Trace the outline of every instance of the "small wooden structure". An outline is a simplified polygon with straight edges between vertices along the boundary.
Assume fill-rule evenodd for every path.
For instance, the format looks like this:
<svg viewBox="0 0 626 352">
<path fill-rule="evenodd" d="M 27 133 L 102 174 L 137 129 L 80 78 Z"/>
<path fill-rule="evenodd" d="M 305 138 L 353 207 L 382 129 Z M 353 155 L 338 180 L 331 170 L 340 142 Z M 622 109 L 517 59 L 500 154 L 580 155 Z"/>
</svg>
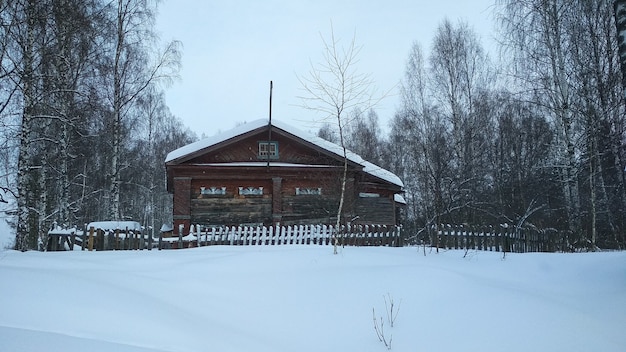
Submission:
<svg viewBox="0 0 626 352">
<path fill-rule="evenodd" d="M 341 189 L 344 161 L 343 150 L 340 146 L 299 130 L 293 126 L 275 121 L 257 120 L 210 138 L 183 147 L 169 153 L 165 161 L 167 173 L 167 190 L 173 194 L 173 235 L 177 236 L 181 224 L 185 233 L 189 232 L 191 224 L 206 226 L 273 226 L 278 225 L 331 224 L 336 222 Z M 342 224 L 363 224 L 398 225 L 397 209 L 402 203 L 403 183 L 396 175 L 347 151 L 348 168 L 346 182 L 346 191 L 341 219 Z"/>
<path fill-rule="evenodd" d="M 82 235 L 82 231 L 75 229 L 77 228 L 64 229 L 55 225 L 52 229 L 48 231 L 43 242 L 43 248 L 40 248 L 40 250 L 49 251 L 68 251 L 73 250 L 76 243 L 76 237 Z"/>
</svg>

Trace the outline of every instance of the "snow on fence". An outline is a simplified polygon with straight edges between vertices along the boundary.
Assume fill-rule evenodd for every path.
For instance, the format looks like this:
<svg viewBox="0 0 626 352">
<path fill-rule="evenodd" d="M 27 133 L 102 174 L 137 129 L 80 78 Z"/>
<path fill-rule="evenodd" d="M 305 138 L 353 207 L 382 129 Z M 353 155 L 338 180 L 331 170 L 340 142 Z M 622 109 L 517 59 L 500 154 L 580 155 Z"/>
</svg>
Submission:
<svg viewBox="0 0 626 352">
<path fill-rule="evenodd" d="M 286 245 L 290 244 L 301 245 L 332 245 L 333 237 L 336 232 L 334 226 L 322 225 L 270 226 L 241 226 L 203 227 L 195 225 L 191 227 L 189 234 L 183 236 L 180 230 L 181 235 L 177 237 L 159 237 L 158 244 L 158 249 L 171 249 L 218 245 Z M 342 226 L 337 234 L 339 245 L 346 246 L 402 246 L 400 226 L 370 225 L 355 225 L 353 226 Z"/>
<path fill-rule="evenodd" d="M 442 225 L 431 234 L 430 239 L 431 245 L 438 248 L 448 249 L 478 250 L 523 253 L 528 252 L 546 252 L 567 251 L 571 250 L 567 240 L 554 229 L 541 229 L 515 228 L 514 226 L 497 228 L 491 227 L 486 227 L 482 228 L 461 226 Z"/>
</svg>

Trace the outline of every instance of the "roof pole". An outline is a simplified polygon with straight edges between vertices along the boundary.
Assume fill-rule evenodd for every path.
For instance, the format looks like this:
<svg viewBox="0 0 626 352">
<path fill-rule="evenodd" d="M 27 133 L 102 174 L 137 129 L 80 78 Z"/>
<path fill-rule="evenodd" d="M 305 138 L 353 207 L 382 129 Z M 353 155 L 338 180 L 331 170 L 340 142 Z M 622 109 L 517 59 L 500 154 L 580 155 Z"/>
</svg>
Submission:
<svg viewBox="0 0 626 352">
<path fill-rule="evenodd" d="M 270 85 L 269 106 L 269 114 L 268 133 L 267 154 L 267 169 L 269 172 L 270 162 L 270 147 L 272 136 L 271 137 L 272 123 L 272 97 L 273 83 L 274 82 L 270 81 Z"/>
</svg>

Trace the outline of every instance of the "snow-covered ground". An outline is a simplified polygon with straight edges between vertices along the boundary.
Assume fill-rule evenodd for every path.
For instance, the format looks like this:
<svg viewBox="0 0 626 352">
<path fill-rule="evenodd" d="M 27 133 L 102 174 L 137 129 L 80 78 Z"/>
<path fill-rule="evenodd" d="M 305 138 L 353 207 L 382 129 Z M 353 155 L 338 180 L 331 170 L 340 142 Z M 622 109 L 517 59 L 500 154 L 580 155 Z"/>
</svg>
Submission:
<svg viewBox="0 0 626 352">
<path fill-rule="evenodd" d="M 471 252 L 464 259 L 462 250 L 423 254 L 418 248 L 345 248 L 336 256 L 328 246 L 266 246 L 232 247 L 216 246 L 185 250 L 153 251 L 22 253 L 11 251 L 0 252 L 0 351 L 119 351 L 123 352 L 156 351 L 299 351 L 387 351 L 374 332 L 372 309 L 385 322 L 384 333 L 394 351 L 602 351 L 626 351 L 626 252 L 571 254 L 509 254 L 503 261 L 501 253 Z M 384 297 L 393 301 L 397 315 L 393 329 L 387 321 Z"/>
</svg>

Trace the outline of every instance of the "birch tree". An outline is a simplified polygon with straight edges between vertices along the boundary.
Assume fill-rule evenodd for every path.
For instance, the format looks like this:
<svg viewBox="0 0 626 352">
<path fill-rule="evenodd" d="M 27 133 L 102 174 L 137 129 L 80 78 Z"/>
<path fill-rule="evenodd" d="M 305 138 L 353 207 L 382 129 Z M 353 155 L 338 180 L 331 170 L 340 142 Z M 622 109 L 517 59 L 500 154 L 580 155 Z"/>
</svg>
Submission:
<svg viewBox="0 0 626 352">
<path fill-rule="evenodd" d="M 462 221 L 475 222 L 473 209 L 477 207 L 478 199 L 482 189 L 486 169 L 482 167 L 489 158 L 488 153 L 490 140 L 489 132 L 492 128 L 492 123 L 486 103 L 488 94 L 487 86 L 492 80 L 491 68 L 487 57 L 474 31 L 464 22 L 459 22 L 455 25 L 446 19 L 439 26 L 434 38 L 429 60 L 431 71 L 429 82 L 429 90 L 446 118 L 451 137 L 447 140 L 452 146 L 454 153 L 451 165 L 455 170 L 452 182 L 447 187 L 451 187 L 455 211 L 459 213 Z"/>
<path fill-rule="evenodd" d="M 624 105 L 619 82 L 619 65 L 614 18 L 611 3 L 604 0 L 579 1 L 547 0 L 527 0 L 523 1 L 501 1 L 501 21 L 505 30 L 504 42 L 513 54 L 512 72 L 521 91 L 531 92 L 530 99 L 548 115 L 556 136 L 553 152 L 553 168 L 560 176 L 564 207 L 567 213 L 568 230 L 577 237 L 578 245 L 595 248 L 600 236 L 606 245 L 614 246 L 623 241 L 624 217 L 623 209 L 626 200 L 624 190 Z"/>
<path fill-rule="evenodd" d="M 581 233 L 580 203 L 576 141 L 578 137 L 576 133 L 577 128 L 575 116 L 572 110 L 572 93 L 570 77 L 574 76 L 566 56 L 571 43 L 566 33 L 565 21 L 569 18 L 568 7 L 562 0 L 539 0 L 509 1 L 502 1 L 503 11 L 502 22 L 506 37 L 505 41 L 515 57 L 513 74 L 524 88 L 534 92 L 533 100 L 542 107 L 552 118 L 552 123 L 557 133 L 557 148 L 555 152 L 555 167 L 560 173 L 564 204 L 567 210 L 568 228 L 573 233 Z"/>
<path fill-rule="evenodd" d="M 361 47 L 357 45 L 355 35 L 347 45 L 341 45 L 339 39 L 335 37 L 334 31 L 331 25 L 330 39 L 322 37 L 323 50 L 321 62 L 315 64 L 311 63 L 311 68 L 307 75 L 298 78 L 305 94 L 301 97 L 302 107 L 319 112 L 323 121 L 334 120 L 338 130 L 338 138 L 343 154 L 343 169 L 341 179 L 341 189 L 336 221 L 337 232 L 342 222 L 348 173 L 348 163 L 345 134 L 345 129 L 348 123 L 348 113 L 355 109 L 366 111 L 373 107 L 382 97 L 377 95 L 373 82 L 369 74 L 364 74 L 357 71 L 357 60 Z M 337 234 L 335 232 L 334 242 L 334 253 L 337 254 L 338 240 Z"/>
<path fill-rule="evenodd" d="M 620 83 L 619 56 L 617 49 L 617 34 L 615 30 L 613 11 L 610 2 L 602 0 L 577 1 L 572 7 L 576 15 L 568 27 L 572 44 L 571 59 L 575 74 L 574 78 L 577 83 L 572 87 L 576 98 L 573 103 L 573 109 L 581 116 L 582 152 L 584 156 L 581 161 L 585 164 L 582 168 L 581 173 L 588 176 L 582 179 L 588 187 L 589 201 L 587 206 L 589 215 L 585 217 L 591 245 L 615 246 L 625 242 L 624 233 L 625 226 L 623 209 L 626 205 L 625 173 L 626 163 L 623 145 L 626 135 L 624 116 L 625 111 L 622 87 Z"/>
<path fill-rule="evenodd" d="M 117 0 L 116 5 L 116 14 L 114 18 L 114 43 L 112 57 L 112 90 L 111 103 L 112 115 L 111 150 L 109 182 L 110 211 L 108 216 L 112 220 L 120 220 L 122 216 L 120 205 L 121 180 L 121 170 L 127 166 L 122 159 L 122 144 L 125 137 L 124 123 L 129 117 L 130 111 L 140 95 L 151 85 L 158 81 L 170 79 L 176 75 L 180 62 L 180 43 L 174 41 L 169 43 L 162 52 L 152 56 L 157 58 L 150 65 L 150 49 L 153 42 L 152 22 L 154 18 L 154 8 L 149 0 Z"/>
<path fill-rule="evenodd" d="M 392 169 L 404 179 L 410 225 L 418 234 L 425 230 L 428 235 L 432 227 L 440 223 L 448 213 L 445 209 L 451 206 L 445 200 L 449 199 L 447 186 L 452 176 L 453 149 L 447 141 L 450 139 L 450 131 L 441 112 L 436 106 L 429 89 L 429 76 L 425 66 L 426 62 L 420 43 L 414 43 L 409 54 L 401 87 L 401 95 L 402 107 L 393 119 L 390 144 L 394 151 Z"/>
<path fill-rule="evenodd" d="M 17 208 L 18 213 L 15 249 L 24 251 L 30 248 L 36 247 L 39 230 L 37 226 L 38 221 L 37 210 L 37 184 L 34 171 L 37 167 L 34 155 L 34 130 L 37 101 L 37 87 L 40 76 L 37 71 L 41 52 L 37 50 L 36 41 L 41 38 L 42 32 L 41 27 L 42 7 L 37 5 L 37 1 L 29 0 L 14 3 L 10 13 L 13 24 L 8 34 L 11 38 L 14 46 L 13 55 L 10 60 L 15 70 L 14 81 L 19 87 L 22 103 L 20 114 L 19 146 L 17 172 Z"/>
</svg>

